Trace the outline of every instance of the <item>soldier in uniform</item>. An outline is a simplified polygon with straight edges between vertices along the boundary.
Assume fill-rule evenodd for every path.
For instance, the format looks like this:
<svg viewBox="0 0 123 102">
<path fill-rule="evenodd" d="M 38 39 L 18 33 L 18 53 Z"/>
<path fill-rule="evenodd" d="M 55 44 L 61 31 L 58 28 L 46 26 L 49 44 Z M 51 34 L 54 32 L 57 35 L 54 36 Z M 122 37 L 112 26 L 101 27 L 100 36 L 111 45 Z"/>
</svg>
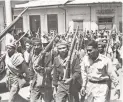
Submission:
<svg viewBox="0 0 123 102">
<path fill-rule="evenodd" d="M 98 42 L 98 49 L 100 54 L 105 54 L 105 43 L 101 40 L 99 41 Z"/>
<path fill-rule="evenodd" d="M 21 89 L 28 80 L 29 82 L 29 73 L 28 66 L 27 66 L 21 53 L 16 52 L 16 45 L 12 42 L 13 43 L 8 43 L 6 46 L 7 52 L 5 58 L 6 69 L 7 77 L 7 85 L 9 89 L 10 93 L 9 100 L 8 102 L 13 102 L 17 101 L 18 91 L 19 93 L 20 87 Z"/>
<path fill-rule="evenodd" d="M 81 90 L 81 95 L 84 95 L 86 90 L 86 92 L 87 102 L 107 102 L 107 98 L 109 90 L 108 86 L 108 82 L 110 78 L 116 87 L 118 84 L 118 80 L 116 79 L 117 77 L 113 67 L 112 68 L 112 63 L 110 59 L 104 55 L 100 54 L 98 50 L 98 46 L 97 42 L 96 42 L 92 40 L 92 41 L 89 42 L 87 48 L 87 55 L 86 55 L 81 63 L 81 73 L 83 81 L 83 82 Z"/>
<path fill-rule="evenodd" d="M 31 85 L 31 89 L 30 102 L 41 102 L 42 98 L 43 98 L 45 102 L 51 102 L 52 98 L 53 98 L 52 93 L 53 93 L 52 88 L 52 80 L 51 73 L 52 69 L 51 62 L 51 57 L 52 59 L 50 52 L 46 52 L 41 61 L 40 59 L 39 58 L 42 53 L 42 49 L 43 51 L 41 40 L 37 38 L 36 38 L 32 40 L 34 41 L 34 43 L 33 54 L 30 61 L 30 69 Z M 40 64 L 38 65 L 37 66 L 37 62 L 40 60 Z"/>
<path fill-rule="evenodd" d="M 70 78 L 65 79 L 66 67 L 67 61 L 69 48 L 68 47 L 67 43 L 66 42 L 62 42 L 58 44 L 57 43 L 58 52 L 58 56 L 55 57 L 54 62 L 53 80 L 53 84 L 54 86 L 57 90 L 56 95 L 56 100 L 54 101 L 59 102 L 65 102 L 68 97 L 69 102 L 72 102 L 73 101 L 72 98 L 74 97 L 74 102 L 79 102 L 79 97 L 78 93 L 80 89 L 80 79 L 79 81 L 80 75 L 80 64 L 79 66 L 80 61 L 76 54 L 74 52 L 73 54 L 70 67 L 71 67 L 71 71 L 70 74 L 71 74 Z"/>
</svg>

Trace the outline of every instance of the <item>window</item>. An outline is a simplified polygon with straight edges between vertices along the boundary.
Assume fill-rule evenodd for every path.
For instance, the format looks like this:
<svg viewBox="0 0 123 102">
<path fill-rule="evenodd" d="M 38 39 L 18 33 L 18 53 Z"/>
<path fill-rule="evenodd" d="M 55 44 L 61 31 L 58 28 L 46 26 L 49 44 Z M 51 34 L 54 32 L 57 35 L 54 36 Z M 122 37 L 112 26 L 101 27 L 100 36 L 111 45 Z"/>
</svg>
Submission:
<svg viewBox="0 0 123 102">
<path fill-rule="evenodd" d="M 98 19 L 98 23 L 112 23 L 113 22 L 113 18 L 111 17 L 109 18 L 100 18 Z"/>
<path fill-rule="evenodd" d="M 47 21 L 48 29 L 48 33 L 51 33 L 56 32 L 57 34 L 58 30 L 58 23 L 57 14 L 50 14 L 48 15 L 47 16 Z"/>
<path fill-rule="evenodd" d="M 74 30 L 75 32 L 78 26 L 79 26 L 79 30 L 77 31 L 82 32 L 83 30 L 83 20 L 73 20 L 74 24 Z"/>
<path fill-rule="evenodd" d="M 99 30 L 105 29 L 106 27 L 107 30 L 111 30 L 113 25 L 113 17 L 98 17 L 98 22 Z"/>
<path fill-rule="evenodd" d="M 40 28 L 40 15 L 31 15 L 29 16 L 30 22 L 30 29 L 33 35 L 33 36 L 37 36 L 35 35 L 38 31 L 38 33 L 42 32 L 40 30 L 41 26 Z M 39 34 L 39 36 L 40 36 L 40 35 Z"/>
<path fill-rule="evenodd" d="M 23 31 L 23 17 L 21 17 L 15 24 L 14 28 L 15 28 L 17 32 L 19 32 Z M 14 20 L 16 17 L 18 16 L 14 16 Z"/>
</svg>

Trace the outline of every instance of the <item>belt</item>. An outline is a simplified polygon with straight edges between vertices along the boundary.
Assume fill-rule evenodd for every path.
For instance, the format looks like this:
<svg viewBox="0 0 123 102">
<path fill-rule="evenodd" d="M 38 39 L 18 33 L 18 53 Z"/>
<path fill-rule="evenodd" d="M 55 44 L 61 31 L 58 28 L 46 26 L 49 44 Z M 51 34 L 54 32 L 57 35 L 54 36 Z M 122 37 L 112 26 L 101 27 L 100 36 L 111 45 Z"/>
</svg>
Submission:
<svg viewBox="0 0 123 102">
<path fill-rule="evenodd" d="M 102 84 L 107 83 L 107 80 L 94 81 L 95 80 L 89 80 L 89 82 L 98 84 Z"/>
</svg>

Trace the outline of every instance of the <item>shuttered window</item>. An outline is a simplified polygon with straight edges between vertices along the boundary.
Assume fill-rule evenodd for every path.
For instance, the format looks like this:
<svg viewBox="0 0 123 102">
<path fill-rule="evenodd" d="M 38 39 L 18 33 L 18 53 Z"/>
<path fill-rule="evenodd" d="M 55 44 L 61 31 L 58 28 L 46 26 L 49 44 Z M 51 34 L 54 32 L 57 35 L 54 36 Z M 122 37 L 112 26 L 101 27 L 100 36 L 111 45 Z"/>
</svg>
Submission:
<svg viewBox="0 0 123 102">
<path fill-rule="evenodd" d="M 58 19 L 57 14 L 48 14 L 47 17 L 47 23 L 48 29 L 48 33 L 52 33 L 56 32 L 57 34 L 58 30 Z"/>
</svg>

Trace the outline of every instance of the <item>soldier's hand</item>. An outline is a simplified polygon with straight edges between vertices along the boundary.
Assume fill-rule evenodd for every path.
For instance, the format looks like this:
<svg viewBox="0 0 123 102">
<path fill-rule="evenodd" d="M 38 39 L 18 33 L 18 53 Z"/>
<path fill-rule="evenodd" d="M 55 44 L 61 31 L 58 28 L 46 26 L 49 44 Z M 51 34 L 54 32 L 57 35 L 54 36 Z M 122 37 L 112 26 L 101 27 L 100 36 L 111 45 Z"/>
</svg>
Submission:
<svg viewBox="0 0 123 102">
<path fill-rule="evenodd" d="M 83 96 L 85 96 L 86 92 L 86 88 L 84 87 L 82 87 L 80 91 L 80 94 Z"/>
<path fill-rule="evenodd" d="M 37 66 L 35 67 L 36 71 L 40 72 L 44 72 L 44 69 L 46 68 L 39 66 Z"/>
<path fill-rule="evenodd" d="M 65 79 L 65 82 L 63 83 L 68 84 L 72 81 L 72 78 L 68 78 L 70 79 Z"/>
</svg>

